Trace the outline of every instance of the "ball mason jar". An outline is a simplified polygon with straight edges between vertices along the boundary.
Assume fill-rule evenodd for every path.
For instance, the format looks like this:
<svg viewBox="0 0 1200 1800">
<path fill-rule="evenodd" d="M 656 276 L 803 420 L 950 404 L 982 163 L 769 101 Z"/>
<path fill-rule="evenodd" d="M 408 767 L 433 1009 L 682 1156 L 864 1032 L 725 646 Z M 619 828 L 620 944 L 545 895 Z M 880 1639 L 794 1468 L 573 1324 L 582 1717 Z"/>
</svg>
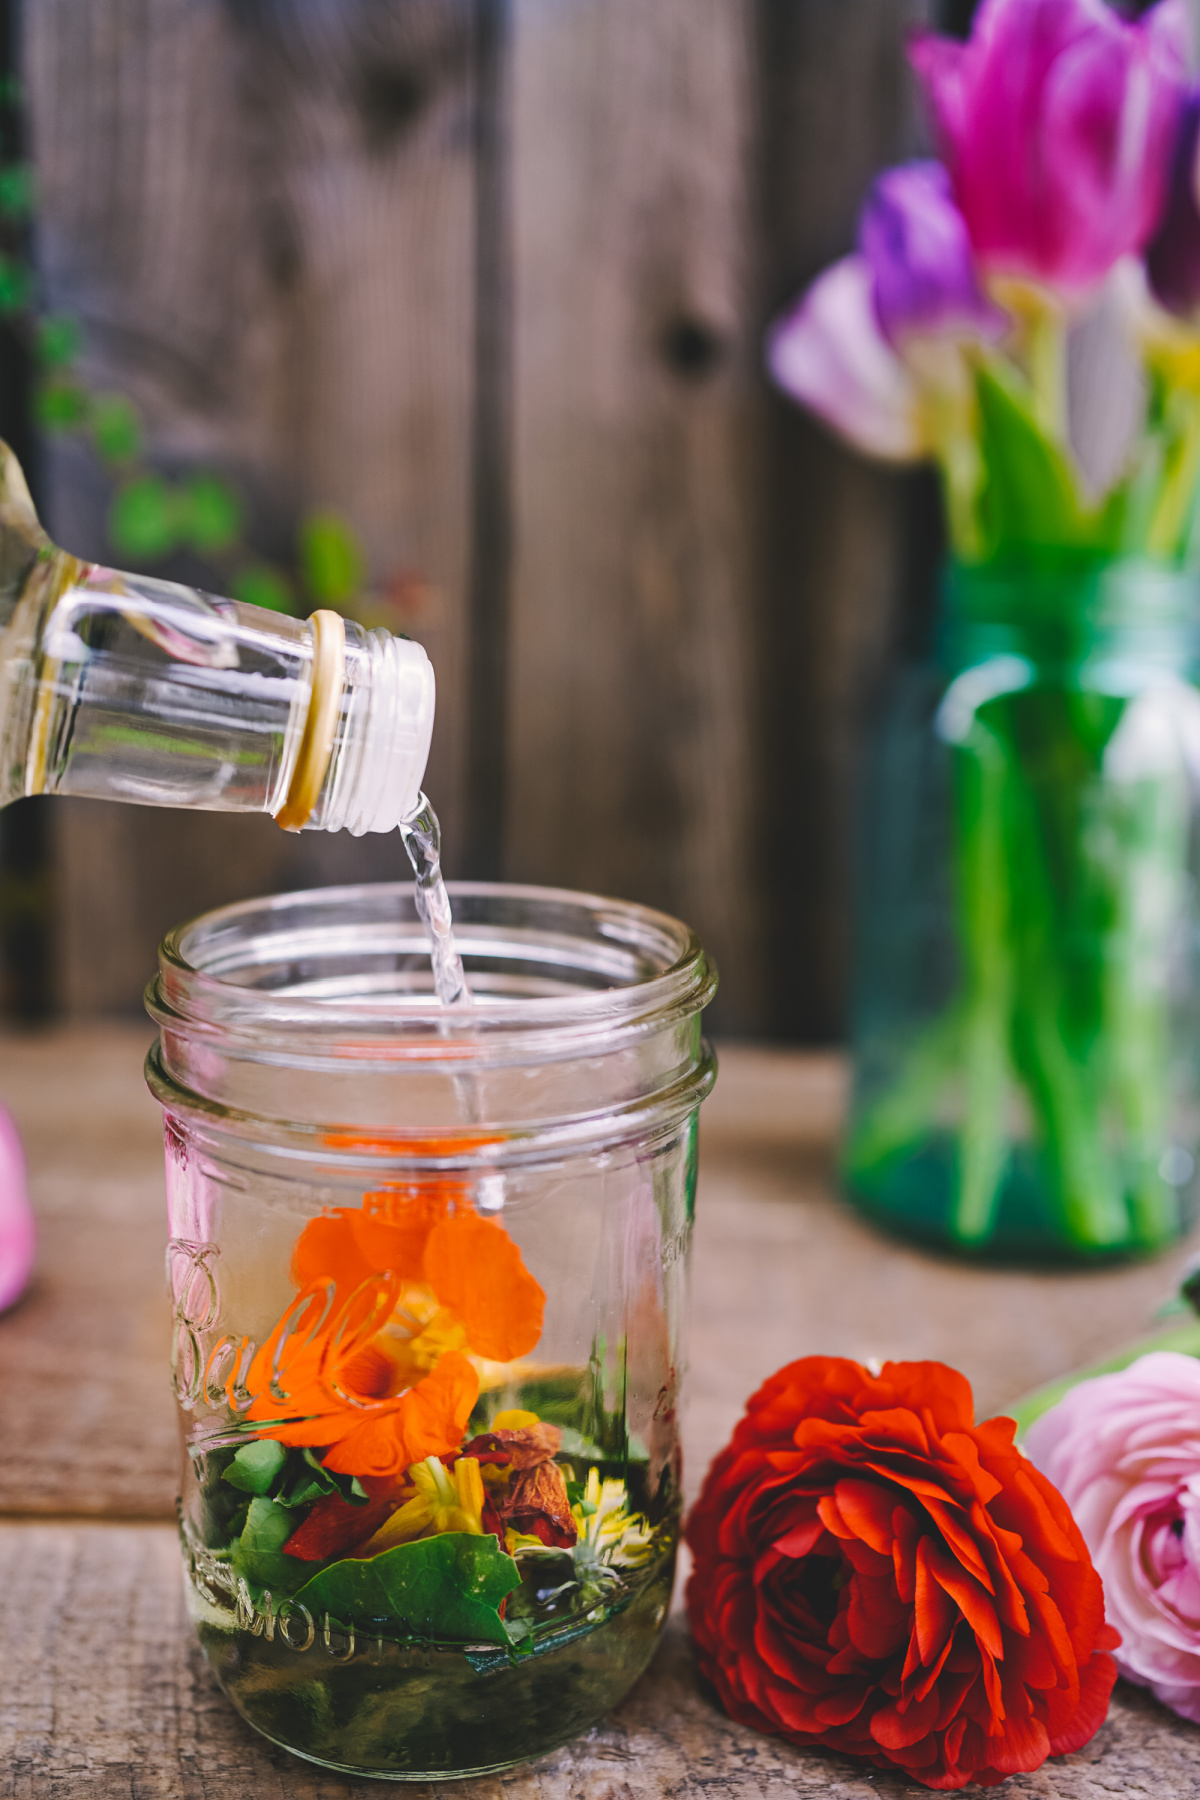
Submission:
<svg viewBox="0 0 1200 1800">
<path fill-rule="evenodd" d="M 1129 561 L 1033 575 L 953 568 L 945 584 L 935 659 L 898 680 L 874 756 L 862 844 L 853 1034 L 856 1075 L 843 1166 L 852 1197 L 890 1227 L 973 1254 L 1037 1261 L 1090 1260 L 1157 1251 L 1177 1239 L 1195 1216 L 1195 1161 L 1200 1128 L 1200 591 L 1198 578 Z"/>
<path fill-rule="evenodd" d="M 167 937 L 147 1004 L 160 1029 L 146 1072 L 165 1116 L 173 1375 L 184 1449 L 180 1517 L 190 1610 L 209 1661 L 242 1716 L 269 1739 L 319 1764 L 354 1773 L 410 1780 L 486 1772 L 547 1751 L 591 1725 L 624 1694 L 650 1660 L 670 1600 L 681 1504 L 678 1402 L 696 1166 L 697 1111 L 716 1070 L 699 1028 L 716 970 L 686 926 L 645 908 L 567 892 L 471 883 L 451 887 L 455 925 L 475 1003 L 439 1008 L 410 884 L 302 892 L 225 908 Z"/>
</svg>

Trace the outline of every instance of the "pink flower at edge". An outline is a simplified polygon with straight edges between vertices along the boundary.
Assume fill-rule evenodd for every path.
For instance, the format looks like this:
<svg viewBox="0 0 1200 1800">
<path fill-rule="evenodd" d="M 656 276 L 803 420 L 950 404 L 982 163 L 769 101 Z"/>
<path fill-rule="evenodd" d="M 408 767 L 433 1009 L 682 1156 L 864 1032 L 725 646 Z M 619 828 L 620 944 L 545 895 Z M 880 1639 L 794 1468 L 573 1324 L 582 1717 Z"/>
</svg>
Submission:
<svg viewBox="0 0 1200 1800">
<path fill-rule="evenodd" d="M 1200 1723 L 1200 1359 L 1166 1351 L 1147 1354 L 1122 1371 L 1081 1382 L 1029 1428 L 1025 1447 L 1031 1459 L 1056 1486 L 1071 1509 L 1103 1582 L 1107 1619 L 1122 1635 L 1117 1660 L 1123 1674 L 1187 1719 Z"/>
<path fill-rule="evenodd" d="M 25 1160 L 19 1136 L 10 1115 L 0 1107 L 0 1313 L 13 1304 L 25 1289 L 32 1269 L 35 1247 L 35 1230 L 33 1216 L 27 1199 Z"/>
<path fill-rule="evenodd" d="M 984 0 L 967 44 L 925 33 L 914 40 L 910 57 L 929 94 L 944 155 L 977 257 L 987 273 L 1035 281 L 1072 300 L 1094 287 L 1122 256 L 1142 249 L 1158 223 L 1170 173 L 1184 96 L 1187 23 L 1183 0 L 1163 0 L 1134 23 L 1124 20 L 1102 0 Z"/>
</svg>

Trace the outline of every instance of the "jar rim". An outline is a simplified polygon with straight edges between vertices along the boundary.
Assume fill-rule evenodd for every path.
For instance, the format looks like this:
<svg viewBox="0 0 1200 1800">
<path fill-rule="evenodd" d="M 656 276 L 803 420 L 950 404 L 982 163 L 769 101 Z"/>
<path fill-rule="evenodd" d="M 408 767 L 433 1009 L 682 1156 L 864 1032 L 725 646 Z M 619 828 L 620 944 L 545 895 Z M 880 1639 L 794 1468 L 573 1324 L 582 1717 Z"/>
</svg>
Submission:
<svg viewBox="0 0 1200 1800">
<path fill-rule="evenodd" d="M 701 1011 L 715 993 L 717 971 L 692 929 L 669 915 L 638 904 L 560 888 L 485 882 L 447 882 L 467 970 L 491 945 L 487 931 L 520 937 L 510 918 L 524 910 L 563 927 L 556 936 L 526 937 L 565 972 L 561 990 L 512 996 L 483 991 L 474 1004 L 443 1007 L 429 994 L 406 995 L 392 988 L 355 994 L 352 977 L 325 979 L 325 993 L 312 994 L 313 977 L 267 984 L 272 972 L 312 970 L 315 957 L 419 955 L 424 940 L 411 881 L 301 890 L 238 902 L 199 916 L 167 933 L 159 949 L 159 971 L 146 990 L 147 1009 L 162 1031 L 239 1042 L 264 1060 L 358 1062 L 465 1057 L 504 1060 L 506 1043 L 522 1054 L 553 1055 L 556 1039 L 573 1048 L 593 1031 L 607 1036 Z M 615 977 L 605 985 L 566 986 L 565 971 Z M 487 927 L 489 909 L 511 923 Z"/>
</svg>

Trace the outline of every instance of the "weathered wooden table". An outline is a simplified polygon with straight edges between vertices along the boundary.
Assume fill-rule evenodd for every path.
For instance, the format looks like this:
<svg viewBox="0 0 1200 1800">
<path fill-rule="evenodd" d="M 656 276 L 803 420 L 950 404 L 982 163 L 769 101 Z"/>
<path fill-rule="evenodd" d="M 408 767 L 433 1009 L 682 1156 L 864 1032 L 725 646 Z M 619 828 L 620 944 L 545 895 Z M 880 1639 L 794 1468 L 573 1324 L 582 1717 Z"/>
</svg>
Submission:
<svg viewBox="0 0 1200 1800">
<path fill-rule="evenodd" d="M 0 1040 L 0 1092 L 24 1132 L 42 1235 L 38 1278 L 23 1304 L 0 1321 L 0 1800 L 242 1800 L 324 1800 L 382 1790 L 321 1772 L 271 1748 L 239 1721 L 206 1671 L 187 1626 L 172 1518 L 176 1442 L 166 1381 L 161 1158 L 157 1111 L 140 1083 L 146 1028 L 103 1025 Z M 758 1380 L 790 1357 L 819 1350 L 865 1356 L 944 1357 L 971 1377 L 982 1414 L 1030 1386 L 1146 1328 L 1188 1250 L 1149 1266 L 1071 1275 L 990 1272 L 930 1258 L 874 1235 L 834 1200 L 830 1155 L 843 1097 L 843 1066 L 833 1058 L 730 1047 L 705 1122 L 695 1264 L 693 1358 L 686 1435 L 692 1489 Z M 467 1800 L 775 1800 L 798 1794 L 917 1796 L 926 1790 L 835 1758 L 800 1752 L 729 1723 L 698 1685 L 678 1617 L 650 1671 L 621 1708 L 583 1739 L 539 1763 L 446 1790 Z M 1200 1729 L 1180 1723 L 1140 1692 L 1120 1686 L 1107 1725 L 1086 1751 L 1009 1782 L 1006 1793 L 1092 1800 L 1115 1794 L 1191 1800 L 1200 1793 Z"/>
</svg>

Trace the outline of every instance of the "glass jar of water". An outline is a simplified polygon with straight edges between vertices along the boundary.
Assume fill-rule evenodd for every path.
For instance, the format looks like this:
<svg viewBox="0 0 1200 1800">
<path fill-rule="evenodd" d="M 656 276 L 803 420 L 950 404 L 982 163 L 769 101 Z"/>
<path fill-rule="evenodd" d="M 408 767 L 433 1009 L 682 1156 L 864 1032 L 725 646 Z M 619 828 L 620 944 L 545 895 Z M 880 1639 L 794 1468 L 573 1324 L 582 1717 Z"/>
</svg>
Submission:
<svg viewBox="0 0 1200 1800">
<path fill-rule="evenodd" d="M 165 1115 L 173 1374 L 185 1452 L 180 1516 L 190 1609 L 208 1658 L 240 1713 L 271 1740 L 318 1763 L 354 1774 L 412 1779 L 484 1773 L 549 1750 L 592 1724 L 626 1692 L 650 1659 L 670 1601 L 680 1509 L 679 1396 L 699 1105 L 715 1075 L 699 1021 L 717 978 L 701 946 L 683 924 L 639 907 L 552 890 L 468 884 L 452 888 L 456 941 L 470 988 L 455 1005 L 438 1004 L 417 893 L 409 884 L 282 895 L 217 911 L 167 938 L 148 1003 L 161 1031 L 147 1073 Z"/>
</svg>

